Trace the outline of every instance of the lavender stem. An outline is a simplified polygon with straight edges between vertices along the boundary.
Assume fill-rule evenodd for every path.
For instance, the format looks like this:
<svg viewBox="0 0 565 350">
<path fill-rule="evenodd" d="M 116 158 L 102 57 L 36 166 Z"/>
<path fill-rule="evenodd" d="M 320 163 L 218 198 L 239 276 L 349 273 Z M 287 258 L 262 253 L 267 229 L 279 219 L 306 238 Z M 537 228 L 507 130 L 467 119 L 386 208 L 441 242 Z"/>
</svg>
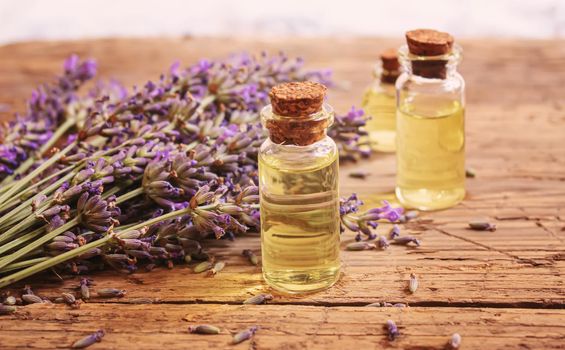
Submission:
<svg viewBox="0 0 565 350">
<path fill-rule="evenodd" d="M 71 179 L 75 174 L 75 172 L 71 172 L 48 187 L 37 194 L 37 195 L 30 198 L 9 212 L 5 214 L 0 217 L 0 226 L 8 220 L 8 219 L 26 209 L 29 209 L 30 205 L 35 197 L 42 194 L 45 195 L 49 194 L 53 192 L 65 182 Z M 81 168 L 80 166 L 77 170 Z M 0 210 L 2 207 L 0 205 Z"/>
<path fill-rule="evenodd" d="M 4 287 L 34 274 L 71 259 L 76 257 L 94 248 L 100 247 L 104 245 L 116 235 L 123 231 L 108 234 L 102 238 L 56 256 L 17 272 L 13 274 L 0 279 L 0 288 Z M 134 230 L 166 220 L 187 214 L 193 211 L 189 206 L 188 208 L 177 210 L 146 221 L 130 227 L 126 230 Z M 207 210 L 217 208 L 218 203 L 196 207 L 201 210 Z M 50 235 L 54 232 L 61 233 L 69 229 L 66 225 L 77 219 L 75 219 L 48 234 Z M 7 265 L 1 265 L 4 261 L 0 259 L 0 269 Z M 65 230 L 58 232 L 61 228 L 65 228 Z M 47 238 L 47 241 L 53 238 L 54 236 Z"/>
<path fill-rule="evenodd" d="M 44 231 L 45 227 L 43 226 L 42 226 L 26 234 L 14 239 L 7 243 L 1 246 L 0 247 L 0 255 L 12 249 L 17 247 L 21 244 L 26 242 L 35 237 L 39 235 Z"/>
<path fill-rule="evenodd" d="M 0 268 L 0 273 L 5 273 L 11 271 L 20 269 L 35 265 L 36 264 L 47 260 L 51 258 L 47 256 L 43 256 L 45 257 L 40 257 L 22 261 L 16 262 L 8 266 L 1 269 Z"/>
<path fill-rule="evenodd" d="M 141 187 L 139 187 L 134 190 L 127 193 L 123 195 L 116 198 L 116 204 L 119 204 L 124 202 L 128 200 L 136 197 L 144 193 L 144 189 Z"/>
<path fill-rule="evenodd" d="M 43 172 L 45 170 L 51 166 L 70 151 L 75 145 L 74 141 L 66 147 L 55 155 L 50 158 L 33 171 L 27 175 L 22 179 L 17 181 L 10 189 L 0 196 L 0 205 L 2 205 L 15 194 L 25 186 L 33 179 Z"/>
<path fill-rule="evenodd" d="M 0 270 L 4 267 L 17 260 L 26 254 L 35 249 L 40 247 L 58 235 L 72 228 L 78 224 L 78 218 L 75 217 L 60 227 L 52 231 L 38 239 L 28 244 L 24 247 L 17 251 L 11 254 L 0 259 Z"/>
</svg>

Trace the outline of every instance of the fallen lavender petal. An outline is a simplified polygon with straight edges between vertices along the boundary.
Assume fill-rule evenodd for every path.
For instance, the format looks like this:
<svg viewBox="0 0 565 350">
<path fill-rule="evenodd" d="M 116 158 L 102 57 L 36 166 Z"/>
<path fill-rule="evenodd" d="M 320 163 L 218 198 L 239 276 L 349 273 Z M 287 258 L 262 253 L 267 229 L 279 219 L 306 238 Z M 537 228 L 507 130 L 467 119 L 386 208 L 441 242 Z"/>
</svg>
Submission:
<svg viewBox="0 0 565 350">
<path fill-rule="evenodd" d="M 239 332 L 234 335 L 232 343 L 234 344 L 238 344 L 249 339 L 251 339 L 258 329 L 260 327 L 254 326 L 251 327 L 245 330 Z"/>
<path fill-rule="evenodd" d="M 96 343 L 97 342 L 101 342 L 101 341 L 105 334 L 105 331 L 101 329 L 92 334 L 89 335 L 79 340 L 78 340 L 71 345 L 71 348 L 76 349 L 80 349 L 88 347 Z"/>
</svg>

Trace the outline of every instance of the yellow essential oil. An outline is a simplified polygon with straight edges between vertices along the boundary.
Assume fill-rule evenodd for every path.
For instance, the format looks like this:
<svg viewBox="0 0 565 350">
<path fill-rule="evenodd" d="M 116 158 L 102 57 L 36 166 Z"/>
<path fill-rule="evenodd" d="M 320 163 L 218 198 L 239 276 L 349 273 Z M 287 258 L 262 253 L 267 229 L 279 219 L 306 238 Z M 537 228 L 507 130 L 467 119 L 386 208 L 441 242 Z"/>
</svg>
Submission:
<svg viewBox="0 0 565 350">
<path fill-rule="evenodd" d="M 338 278 L 340 268 L 339 247 L 340 239 L 338 181 L 338 157 L 336 152 L 314 162 L 301 162 L 299 158 L 294 162 L 280 162 L 276 157 L 265 155 L 259 156 L 259 172 L 261 192 L 260 204 L 261 216 L 261 233 L 263 274 L 267 282 L 277 289 L 287 292 L 308 292 L 324 289 L 334 284 Z"/>
<path fill-rule="evenodd" d="M 383 89 L 377 89 L 374 87 L 369 87 L 365 93 L 362 103 L 362 107 L 367 115 L 372 117 L 367 123 L 366 128 L 372 148 L 378 151 L 385 152 L 394 152 L 396 148 L 395 142 L 396 130 L 396 98 L 394 90 L 390 91 L 386 91 Z"/>
<path fill-rule="evenodd" d="M 461 201 L 465 196 L 464 109 L 458 101 L 444 104 L 440 109 L 437 105 L 428 106 L 428 113 L 424 113 L 425 107 L 419 104 L 419 113 L 414 113 L 410 105 L 399 106 L 397 124 L 398 131 L 397 152 L 397 196 L 403 204 L 423 210 L 431 210 L 449 207 Z"/>
<path fill-rule="evenodd" d="M 259 180 L 261 227 L 262 267 L 264 279 L 272 288 L 289 293 L 301 293 L 317 291 L 330 287 L 338 280 L 340 273 L 340 226 L 338 180 L 339 171 L 338 150 L 335 143 L 326 133 L 333 120 L 333 112 L 330 106 L 323 104 L 326 88 L 320 84 L 308 82 L 278 84 L 270 92 L 271 105 L 264 108 L 261 113 L 262 122 L 269 133 L 269 138 L 264 141 L 259 150 Z"/>
<path fill-rule="evenodd" d="M 399 49 L 403 70 L 396 83 L 397 98 L 397 177 L 396 196 L 404 206 L 425 210 L 434 210 L 448 208 L 460 202 L 465 197 L 465 155 L 464 100 L 465 82 L 456 69 L 461 57 L 461 49 L 450 34 L 428 29 L 418 29 L 406 33 L 407 44 Z"/>
<path fill-rule="evenodd" d="M 373 82 L 366 91 L 363 97 L 362 106 L 366 114 L 371 117 L 366 126 L 371 147 L 375 150 L 383 152 L 394 152 L 396 147 L 395 139 L 396 131 L 396 93 L 394 84 L 400 73 L 399 63 L 397 53 L 395 49 L 389 49 L 382 52 L 380 56 L 380 61 L 374 72 L 374 78 Z"/>
</svg>

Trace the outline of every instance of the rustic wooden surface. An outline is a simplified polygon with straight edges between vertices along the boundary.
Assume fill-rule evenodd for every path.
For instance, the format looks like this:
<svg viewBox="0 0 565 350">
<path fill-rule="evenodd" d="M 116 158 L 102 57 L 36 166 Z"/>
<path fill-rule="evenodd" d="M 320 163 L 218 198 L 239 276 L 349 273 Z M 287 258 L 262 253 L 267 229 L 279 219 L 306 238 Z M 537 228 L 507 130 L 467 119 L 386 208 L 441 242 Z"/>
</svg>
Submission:
<svg viewBox="0 0 565 350">
<path fill-rule="evenodd" d="M 74 340 L 103 327 L 107 337 L 91 349 L 158 348 L 232 348 L 289 349 L 368 348 L 441 349 L 454 331 L 463 335 L 463 349 L 565 349 L 565 92 L 565 41 L 461 41 L 465 51 L 461 70 L 467 81 L 467 164 L 477 170 L 477 178 L 467 180 L 468 196 L 460 206 L 444 211 L 424 214 L 404 228 L 423 240 L 420 248 L 391 247 L 388 251 L 343 252 L 343 277 L 337 285 L 328 291 L 300 297 L 277 295 L 270 305 L 244 306 L 239 304 L 254 293 L 271 292 L 261 281 L 260 269 L 249 265 L 239 253 L 246 247 L 259 252 L 258 239 L 251 235 L 232 244 L 213 241 L 211 251 L 229 265 L 214 278 L 194 275 L 187 266 L 122 276 L 110 271 L 93 275 L 97 288 L 110 287 L 127 289 L 126 298 L 111 300 L 93 299 L 76 311 L 60 305 L 35 305 L 22 308 L 13 316 L 0 316 L 0 349 L 36 348 L 40 349 L 67 348 Z M 281 50 L 304 57 L 310 67 L 332 67 L 339 85 L 330 94 L 331 103 L 341 112 L 358 103 L 379 50 L 400 42 L 375 38 L 276 40 L 187 38 L 179 39 L 127 39 L 42 43 L 23 43 L 0 47 L 0 118 L 7 120 L 13 112 L 24 109 L 24 101 L 36 84 L 47 81 L 60 70 L 63 59 L 71 53 L 97 58 L 102 77 L 114 77 L 128 84 L 142 84 L 147 79 L 154 79 L 176 59 L 188 64 L 200 58 L 220 58 L 237 51 Z M 394 155 L 376 155 L 363 163 L 342 165 L 342 193 L 358 192 L 369 204 L 391 196 L 394 183 Z M 40 295 L 55 296 L 78 285 L 77 278 L 62 282 L 50 276 L 28 280 Z M 253 342 L 229 347 L 230 333 L 252 325 L 261 326 Z M 210 322 L 223 328 L 220 335 L 207 336 L 187 334 L 187 325 Z M 465 229 L 467 221 L 482 216 L 497 224 L 497 232 L 478 232 Z M 394 342 L 387 341 L 383 327 L 387 319 L 395 319 L 403 336 Z M 408 308 L 365 308 L 366 304 L 379 301 L 408 303 Z M 417 274 L 421 285 L 414 295 L 406 291 L 409 273 Z M 349 178 L 346 174 L 362 169 L 372 173 L 366 181 Z M 343 245 L 353 240 L 351 234 L 343 235 Z"/>
</svg>

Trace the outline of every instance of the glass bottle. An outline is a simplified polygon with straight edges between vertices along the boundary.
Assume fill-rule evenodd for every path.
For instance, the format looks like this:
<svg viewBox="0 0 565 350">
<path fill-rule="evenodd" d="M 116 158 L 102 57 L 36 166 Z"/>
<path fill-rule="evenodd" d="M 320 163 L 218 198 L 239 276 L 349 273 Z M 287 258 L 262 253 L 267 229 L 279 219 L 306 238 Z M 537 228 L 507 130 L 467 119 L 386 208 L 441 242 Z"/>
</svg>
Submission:
<svg viewBox="0 0 565 350">
<path fill-rule="evenodd" d="M 417 30 L 406 33 L 407 44 L 400 48 L 399 55 L 403 68 L 403 72 L 396 82 L 397 97 L 397 178 L 396 195 L 403 205 L 423 210 L 433 210 L 451 207 L 460 202 L 465 196 L 465 167 L 464 96 L 465 84 L 463 78 L 456 70 L 461 58 L 461 48 L 453 43 L 452 35 L 432 30 Z"/>
<path fill-rule="evenodd" d="M 385 152 L 394 152 L 396 148 L 395 140 L 396 130 L 396 97 L 395 82 L 400 73 L 397 53 L 395 49 L 389 49 L 382 52 L 380 56 L 380 61 L 377 65 L 373 73 L 374 79 L 372 83 L 367 89 L 363 97 L 362 107 L 371 118 L 367 123 L 366 129 L 369 135 L 369 140 L 372 148 L 378 151 Z"/>
<path fill-rule="evenodd" d="M 262 123 L 269 132 L 269 138 L 261 145 L 259 153 L 259 174 L 262 262 L 263 276 L 267 283 L 277 290 L 289 293 L 311 292 L 328 288 L 338 280 L 340 269 L 339 247 L 340 239 L 340 227 L 338 181 L 338 151 L 335 142 L 326 135 L 327 128 L 333 123 L 333 109 L 323 102 L 326 88 L 320 84 L 308 82 L 278 84 L 270 91 L 271 105 L 264 108 L 261 113 Z"/>
</svg>

